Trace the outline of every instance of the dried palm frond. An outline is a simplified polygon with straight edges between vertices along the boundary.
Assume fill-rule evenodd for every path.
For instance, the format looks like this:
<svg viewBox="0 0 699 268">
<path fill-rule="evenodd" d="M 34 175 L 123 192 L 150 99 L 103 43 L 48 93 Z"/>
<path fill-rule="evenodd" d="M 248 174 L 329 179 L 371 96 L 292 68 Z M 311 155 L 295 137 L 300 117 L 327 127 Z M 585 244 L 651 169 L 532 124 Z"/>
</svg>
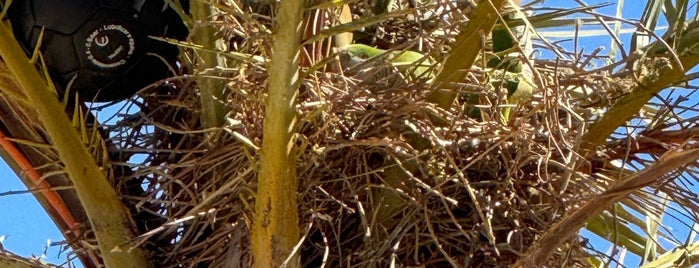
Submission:
<svg viewBox="0 0 699 268">
<path fill-rule="evenodd" d="M 2 146 L 2 157 L 31 191 L 53 220 L 60 230 L 62 230 L 68 241 L 86 267 L 95 267 L 99 260 L 98 254 L 88 245 L 94 238 L 81 203 L 76 194 L 71 188 L 72 184 L 61 166 L 60 159 L 56 153 L 51 147 L 46 135 L 33 110 L 27 107 L 26 100 L 23 101 L 21 88 L 11 77 L 7 77 L 0 85 L 4 94 L 0 98 L 0 109 L 2 125 L 0 135 Z M 0 73 L 9 74 L 4 63 L 0 61 Z"/>
</svg>

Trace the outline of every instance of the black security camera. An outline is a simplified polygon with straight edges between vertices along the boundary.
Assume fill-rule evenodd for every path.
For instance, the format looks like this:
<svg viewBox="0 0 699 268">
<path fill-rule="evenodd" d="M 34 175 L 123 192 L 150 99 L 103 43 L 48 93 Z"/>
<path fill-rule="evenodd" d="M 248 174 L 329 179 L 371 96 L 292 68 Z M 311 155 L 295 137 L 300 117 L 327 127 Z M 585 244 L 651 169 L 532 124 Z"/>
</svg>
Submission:
<svg viewBox="0 0 699 268">
<path fill-rule="evenodd" d="M 32 53 L 38 45 L 44 58 L 52 78 L 61 91 L 77 92 L 82 101 L 114 101 L 129 98 L 137 91 L 155 82 L 173 75 L 179 50 L 175 45 L 150 38 L 159 37 L 182 40 L 187 37 L 188 32 L 179 15 L 163 0 L 14 0 L 10 5 L 7 16 L 11 23 L 16 37 L 28 53 Z M 181 6 L 188 6 L 182 0 Z M 44 35 L 39 41 L 42 30 Z"/>
</svg>

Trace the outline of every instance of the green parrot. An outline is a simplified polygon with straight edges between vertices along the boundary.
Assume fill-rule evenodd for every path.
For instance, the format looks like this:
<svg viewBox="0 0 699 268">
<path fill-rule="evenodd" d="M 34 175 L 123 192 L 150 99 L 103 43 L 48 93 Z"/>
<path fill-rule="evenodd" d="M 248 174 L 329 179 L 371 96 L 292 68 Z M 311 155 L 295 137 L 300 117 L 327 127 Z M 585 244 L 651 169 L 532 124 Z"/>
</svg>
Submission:
<svg viewBox="0 0 699 268">
<path fill-rule="evenodd" d="M 492 53 L 487 60 L 486 70 L 490 77 L 492 85 L 496 88 L 503 88 L 507 89 L 506 107 L 500 113 L 502 118 L 505 122 L 509 121 L 512 106 L 529 100 L 537 88 L 533 80 L 533 71 L 530 65 L 524 64 L 520 57 L 524 56 L 529 57 L 532 53 L 532 47 L 530 35 L 525 26 L 519 26 L 511 27 L 506 24 L 498 24 L 491 30 L 492 46 Z M 517 9 L 509 5 L 503 13 L 506 20 L 515 20 L 524 13 L 520 12 L 515 12 Z M 524 55 L 519 54 L 520 48 Z M 514 1 L 515 4 L 519 4 L 519 1 Z"/>
<path fill-rule="evenodd" d="M 417 52 L 407 50 L 403 51 L 389 51 L 362 44 L 351 44 L 340 49 L 340 61 L 343 67 L 353 69 L 357 68 L 361 69 L 357 73 L 360 78 L 372 82 L 376 82 L 389 76 L 393 69 L 388 67 L 395 67 L 410 81 L 415 79 L 426 78 L 430 79 L 434 76 L 433 69 L 433 64 L 429 57 Z"/>
<path fill-rule="evenodd" d="M 533 94 L 536 88 L 530 77 L 523 73 L 515 73 L 505 72 L 502 82 L 502 86 L 507 89 L 507 104 L 512 105 L 516 105 L 524 101 L 528 101 Z M 509 121 L 511 109 L 511 107 L 505 107 L 502 112 L 502 117 L 505 122 Z"/>
<path fill-rule="evenodd" d="M 342 67 L 350 70 L 359 69 L 353 77 L 370 82 L 376 82 L 387 81 L 390 86 L 397 82 L 408 83 L 417 79 L 432 79 L 434 75 L 433 61 L 427 56 L 417 52 L 405 50 L 406 51 L 388 51 L 362 44 L 352 44 L 342 48 L 340 52 L 340 60 Z M 391 127 L 415 149 L 422 150 L 430 147 L 431 141 L 417 132 L 413 125 L 402 122 L 395 122 Z M 392 74 L 396 68 L 406 79 L 399 82 L 400 76 Z"/>
</svg>

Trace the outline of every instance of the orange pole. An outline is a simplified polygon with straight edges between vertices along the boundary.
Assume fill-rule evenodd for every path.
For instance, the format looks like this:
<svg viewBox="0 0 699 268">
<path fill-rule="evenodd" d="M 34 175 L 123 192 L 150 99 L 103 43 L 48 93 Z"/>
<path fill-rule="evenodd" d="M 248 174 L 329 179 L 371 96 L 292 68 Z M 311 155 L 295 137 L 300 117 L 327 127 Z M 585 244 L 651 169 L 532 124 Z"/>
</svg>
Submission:
<svg viewBox="0 0 699 268">
<path fill-rule="evenodd" d="M 13 159 L 27 176 L 34 184 L 33 186 L 37 187 L 40 193 L 44 196 L 51 207 L 55 210 L 62 221 L 75 233 L 76 237 L 80 237 L 81 233 L 80 229 L 76 228 L 78 224 L 62 199 L 55 191 L 50 190 L 51 186 L 43 180 L 42 180 L 40 175 L 34 168 L 28 160 L 12 141 L 8 140 L 6 135 L 0 130 L 0 144 L 4 149 Z"/>
</svg>

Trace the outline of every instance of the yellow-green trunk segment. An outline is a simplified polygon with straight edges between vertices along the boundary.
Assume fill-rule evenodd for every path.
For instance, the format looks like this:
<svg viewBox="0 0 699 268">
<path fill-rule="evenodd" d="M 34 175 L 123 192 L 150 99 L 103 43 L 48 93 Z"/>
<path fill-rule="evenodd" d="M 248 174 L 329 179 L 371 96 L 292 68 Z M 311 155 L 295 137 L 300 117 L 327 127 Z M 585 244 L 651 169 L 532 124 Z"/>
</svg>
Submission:
<svg viewBox="0 0 699 268">
<path fill-rule="evenodd" d="M 78 197 L 86 212 L 95 235 L 104 262 L 107 267 L 132 267 L 136 268 L 149 267 L 144 252 L 139 248 L 127 249 L 120 246 L 134 238 L 134 234 L 129 224 L 127 211 L 102 171 L 97 165 L 81 140 L 78 132 L 74 129 L 57 96 L 47 89 L 49 85 L 25 55 L 23 50 L 15 40 L 9 25 L 3 22 L 0 26 L 0 55 L 20 86 L 24 89 L 29 105 L 34 108 L 54 148 L 58 153 L 72 182 Z"/>
<path fill-rule="evenodd" d="M 503 88 L 507 90 L 507 106 L 500 113 L 505 121 L 509 121 L 511 107 L 531 97 L 536 88 L 530 66 L 524 64 L 520 58 L 524 52 L 527 57 L 532 44 L 526 29 L 529 25 L 514 27 L 508 26 L 505 20 L 496 25 L 499 19 L 498 10 L 507 21 L 512 21 L 525 15 L 517 8 L 509 5 L 513 3 L 517 5 L 519 1 L 483 1 L 472 14 L 471 20 L 463 28 L 447 58 L 441 71 L 434 80 L 435 89 L 427 95 L 427 100 L 437 104 L 441 107 L 446 109 L 450 107 L 457 95 L 458 87 L 457 83 L 463 83 L 465 77 L 474 64 L 478 55 L 485 55 L 483 46 L 489 34 L 492 41 L 492 54 L 488 53 L 486 70 L 492 81 L 491 85 L 496 89 Z M 471 94 L 468 98 L 467 113 L 472 117 L 481 119 L 480 110 L 474 106 L 479 103 L 479 95 Z"/>
<path fill-rule="evenodd" d="M 261 169 L 259 173 L 251 242 L 254 261 L 254 267 L 279 267 L 286 262 L 286 267 L 299 267 L 299 260 L 297 252 L 290 256 L 294 247 L 299 241 L 300 233 L 298 223 L 296 161 L 295 134 L 297 119 L 296 105 L 300 80 L 299 62 L 300 58 L 300 41 L 302 37 L 304 0 L 289 0 L 280 2 L 279 14 L 276 19 L 277 24 L 273 35 L 272 58 L 268 69 L 269 77 L 269 91 L 266 102 L 262 144 Z"/>
<path fill-rule="evenodd" d="M 197 50 L 198 56 L 196 64 L 196 71 L 201 72 L 208 70 L 212 70 L 219 66 L 219 60 L 216 52 L 216 41 L 215 30 L 210 23 L 212 12 L 212 8 L 210 1 L 190 1 L 191 5 L 190 9 L 195 22 L 190 30 L 192 33 L 191 39 L 193 43 L 202 46 L 203 49 Z M 228 91 L 225 84 L 220 80 L 196 74 L 195 78 L 200 91 L 201 113 L 202 128 L 206 129 L 220 127 L 224 124 L 226 115 L 230 109 L 226 102 Z"/>
<path fill-rule="evenodd" d="M 495 24 L 498 18 L 498 13 L 507 1 L 503 0 L 492 0 L 490 1 L 482 1 L 472 13 L 471 20 L 463 27 L 445 61 L 440 71 L 433 81 L 435 88 L 427 96 L 428 101 L 436 104 L 442 108 L 447 109 L 451 106 L 457 95 L 458 91 L 458 86 L 454 84 L 463 82 L 468 72 L 473 66 L 477 57 L 481 54 L 484 48 L 485 40 Z"/>
<path fill-rule="evenodd" d="M 648 77 L 640 77 L 639 82 L 630 93 L 625 95 L 615 102 L 603 115 L 599 120 L 590 125 L 589 129 L 583 137 L 583 142 L 584 148 L 592 148 L 598 145 L 602 145 L 613 132 L 623 125 L 635 115 L 659 92 L 677 83 L 684 81 L 685 77 L 685 72 L 699 64 L 699 54 L 695 53 L 687 53 L 680 55 L 679 61 L 684 68 L 682 71 L 678 64 L 672 63 L 662 68 L 656 69 L 652 79 Z"/>
</svg>

